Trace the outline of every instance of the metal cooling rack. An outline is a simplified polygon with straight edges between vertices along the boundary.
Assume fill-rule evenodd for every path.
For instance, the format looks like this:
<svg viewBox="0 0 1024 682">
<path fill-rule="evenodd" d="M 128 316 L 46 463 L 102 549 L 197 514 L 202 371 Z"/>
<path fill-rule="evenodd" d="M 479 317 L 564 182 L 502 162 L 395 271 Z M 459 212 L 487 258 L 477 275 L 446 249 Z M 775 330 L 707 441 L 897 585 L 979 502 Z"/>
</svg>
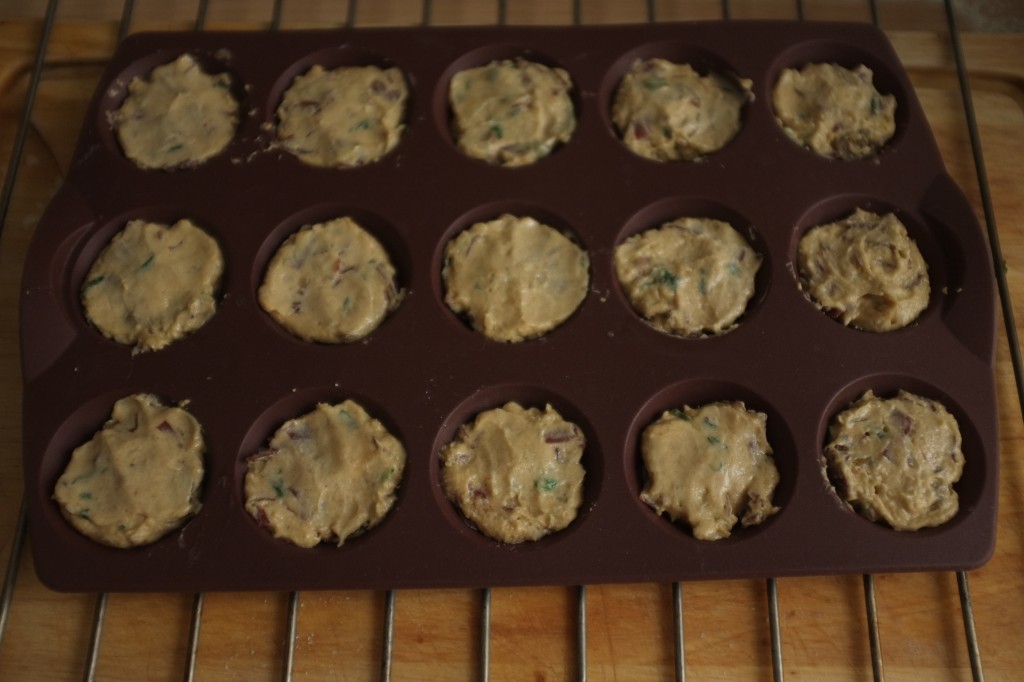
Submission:
<svg viewBox="0 0 1024 682">
<path fill-rule="evenodd" d="M 994 264 L 1003 262 L 988 180 L 953 0 L 943 0 L 949 42 L 956 66 L 958 82 L 991 250 Z M 50 39 L 56 21 L 60 0 L 49 0 L 21 117 L 0 196 L 0 231 L 6 224 Z M 22 503 L 0 597 L 0 645 L 5 634 L 26 537 L 26 514 Z M 974 681 L 985 680 L 966 571 L 955 572 L 965 644 Z M 1024 407 L 1024 374 L 1007 282 L 1002 268 L 994 268 L 1019 402 Z M 876 606 L 874 575 L 863 575 L 863 593 L 873 680 L 884 681 L 884 666 Z M 771 577 L 765 581 L 765 598 L 767 602 L 772 680 L 782 682 L 784 674 L 777 580 Z M 671 585 L 675 679 L 680 682 L 686 679 L 683 615 L 684 611 L 682 583 Z M 98 594 L 83 674 L 85 682 L 95 681 L 107 610 L 107 594 Z M 281 677 L 286 682 L 293 680 L 300 601 L 298 592 L 289 592 Z M 576 644 L 576 680 L 587 680 L 587 586 L 579 586 L 575 598 Z M 196 663 L 201 637 L 205 594 L 199 593 L 194 596 L 183 674 L 185 682 L 196 680 Z M 480 600 L 480 640 L 478 644 L 478 680 L 490 681 L 491 621 L 491 589 L 484 589 Z M 392 680 L 396 591 L 385 592 L 380 677 L 385 682 Z M 117 40 L 121 41 L 131 30 L 135 1 L 124 0 Z M 285 0 L 273 0 L 269 26 L 272 31 L 281 29 Z M 203 31 L 208 19 L 210 0 L 199 0 L 193 29 Z M 360 0 L 349 0 L 345 12 L 345 27 L 356 27 L 359 20 Z M 432 0 L 421 0 L 421 26 L 431 26 L 433 6 Z M 497 24 L 507 23 L 509 0 L 496 0 Z M 572 23 L 583 24 L 583 0 L 572 0 Z M 646 0 L 646 17 L 649 22 L 659 21 L 657 0 Z M 872 23 L 879 25 L 879 0 L 866 0 Z M 720 18 L 729 19 L 732 14 L 729 0 L 720 0 Z M 796 16 L 804 20 L 806 12 L 803 0 L 794 0 Z"/>
</svg>

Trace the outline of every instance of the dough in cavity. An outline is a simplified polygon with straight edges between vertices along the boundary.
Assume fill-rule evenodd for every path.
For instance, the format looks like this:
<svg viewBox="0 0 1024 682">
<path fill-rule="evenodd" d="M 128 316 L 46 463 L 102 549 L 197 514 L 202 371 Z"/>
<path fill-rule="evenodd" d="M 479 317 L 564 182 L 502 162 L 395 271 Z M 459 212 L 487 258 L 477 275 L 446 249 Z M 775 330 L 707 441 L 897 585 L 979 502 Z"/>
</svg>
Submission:
<svg viewBox="0 0 1024 682">
<path fill-rule="evenodd" d="M 173 62 L 154 68 L 146 78 L 136 77 L 129 82 L 127 96 L 120 108 L 109 114 L 110 122 L 125 155 L 138 166 L 149 169 L 168 169 L 199 164 L 222 152 L 234 137 L 239 121 L 239 103 L 230 92 L 231 78 L 225 73 L 210 75 L 188 54 L 183 54 Z"/>
<path fill-rule="evenodd" d="M 377 525 L 391 511 L 407 458 L 402 443 L 352 399 L 338 404 L 318 404 L 314 411 L 284 423 L 273 436 L 267 449 L 249 458 L 245 484 L 245 508 L 260 525 L 270 530 L 274 536 L 307 548 L 329 541 L 341 545 L 352 535 Z"/>
<path fill-rule="evenodd" d="M 467 155 L 496 165 L 517 166 L 532 164 L 549 155 L 556 146 L 568 142 L 576 126 L 574 106 L 569 94 L 572 87 L 571 76 L 564 70 L 519 58 L 514 60 L 496 60 L 484 66 L 467 69 L 454 74 L 449 87 L 449 99 L 453 118 L 452 125 L 454 138 L 459 148 Z"/>
<path fill-rule="evenodd" d="M 664 59 L 635 60 L 618 87 L 612 107 L 612 119 L 627 147 L 640 156 L 659 161 L 694 160 L 721 149 L 737 134 L 741 125 L 740 116 L 743 105 L 753 97 L 750 93 L 751 81 L 727 77 L 713 72 L 703 77 L 688 64 L 676 64 Z"/>
<path fill-rule="evenodd" d="M 404 294 L 396 283 L 396 272 L 387 252 L 377 240 L 350 217 L 343 217 L 326 222 L 304 226 L 285 241 L 270 261 L 258 294 L 261 307 L 291 333 L 307 341 L 330 343 L 349 342 L 361 339 L 378 327 L 388 314 L 399 306 Z"/>
<path fill-rule="evenodd" d="M 81 295 L 85 313 L 90 322 L 106 336 L 120 343 L 134 346 L 136 351 L 158 350 L 200 328 L 213 316 L 224 265 L 223 256 L 216 240 L 186 218 L 171 225 L 133 220 L 117 233 L 95 260 L 83 283 Z"/>
<path fill-rule="evenodd" d="M 798 246 L 798 265 L 801 286 L 818 306 L 844 324 L 875 332 L 884 332 L 904 327 L 914 322 L 929 304 L 930 288 L 927 264 L 901 221 L 893 214 L 880 215 L 858 208 L 846 219 L 813 228 L 802 237 Z"/>
<path fill-rule="evenodd" d="M 506 214 L 494 220 L 475 224 L 458 235 L 446 245 L 442 276 L 445 288 L 445 302 L 455 313 L 466 315 L 474 328 L 487 337 L 499 341 L 517 342 L 545 334 L 563 323 L 583 301 L 589 286 L 589 259 L 585 251 L 560 232 L 531 218 Z"/>
<path fill-rule="evenodd" d="M 535 540 L 566 527 L 573 521 L 582 502 L 584 471 L 581 460 L 585 447 L 585 437 L 577 425 L 565 420 L 548 404 L 543 411 L 535 407 L 525 408 L 513 401 L 503 406 L 482 412 L 472 422 L 461 427 L 456 438 L 442 449 L 442 486 L 447 496 L 458 506 L 465 518 L 487 536 L 505 543 L 518 543 Z"/>
<path fill-rule="evenodd" d="M 896 530 L 909 531 L 941 525 L 951 519 L 959 509 L 958 496 L 953 486 L 961 477 L 964 465 L 961 434 L 956 420 L 941 403 L 903 390 L 891 398 L 876 397 L 869 389 L 852 405 L 834 418 L 829 429 L 830 441 L 825 449 L 826 476 L 843 502 L 869 520 L 884 522 Z"/>
<path fill-rule="evenodd" d="M 297 77 L 285 93 L 277 111 L 277 137 L 283 147 L 309 165 L 321 167 L 354 167 L 377 161 L 397 145 L 403 131 L 408 87 L 399 68 L 382 68 L 375 66 L 341 67 L 329 71 L 316 64 L 304 74 Z"/>
<path fill-rule="evenodd" d="M 201 427 L 194 417 L 181 407 L 166 405 L 151 394 L 136 394 L 120 399 L 114 404 L 111 417 L 91 439 L 74 450 L 69 463 L 57 482 L 53 495 L 66 519 L 81 533 L 102 544 L 122 548 L 149 544 L 178 528 L 200 509 L 199 493 L 204 474 L 203 458 L 205 447 Z"/>
<path fill-rule="evenodd" d="M 615 264 L 618 280 L 634 309 L 653 327 L 666 333 L 685 337 L 720 334 L 732 328 L 745 310 L 755 291 L 755 278 L 763 259 L 732 226 L 725 222 L 714 219 L 683 217 L 630 237 L 615 249 Z"/>
<path fill-rule="evenodd" d="M 894 135 L 896 100 L 893 95 L 881 95 L 873 84 L 873 72 L 862 64 L 851 70 L 833 63 L 809 63 L 799 70 L 786 68 L 780 75 L 773 92 L 774 114 L 785 131 L 794 141 L 826 157 L 850 160 L 874 156 Z"/>
<path fill-rule="evenodd" d="M 696 538 L 703 540 L 715 540 L 728 537 L 737 521 L 746 527 L 759 524 L 779 510 L 771 502 L 779 477 L 766 436 L 766 414 L 746 409 L 742 402 L 716 402 L 697 408 L 686 406 L 681 410 L 669 410 L 643 431 L 640 448 L 648 479 L 640 498 L 660 514 L 667 514 L 674 521 L 682 521 L 690 525 Z"/>
</svg>

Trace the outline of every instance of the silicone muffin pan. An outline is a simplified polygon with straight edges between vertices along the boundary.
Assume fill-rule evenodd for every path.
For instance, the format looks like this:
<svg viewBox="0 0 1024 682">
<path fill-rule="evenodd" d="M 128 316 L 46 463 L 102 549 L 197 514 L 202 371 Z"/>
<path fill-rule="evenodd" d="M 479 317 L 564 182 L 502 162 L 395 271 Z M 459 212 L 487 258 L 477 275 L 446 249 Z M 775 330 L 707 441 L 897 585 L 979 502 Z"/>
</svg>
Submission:
<svg viewBox="0 0 1024 682">
<path fill-rule="evenodd" d="M 678 580 L 973 568 L 986 562 L 995 543 L 998 449 L 993 370 L 996 307 L 987 245 L 969 203 L 947 174 L 916 94 L 885 35 L 869 25 L 803 22 L 704 22 L 677 24 L 589 27 L 401 28 L 261 33 L 227 32 L 139 34 L 124 40 L 98 85 L 65 183 L 40 221 L 28 258 L 21 295 L 26 499 L 36 568 L 44 583 L 62 590 L 177 590 L 462 587 Z M 354 398 L 403 442 L 409 458 L 394 508 L 380 525 L 343 544 L 304 549 L 274 538 L 243 510 L 245 459 L 262 448 L 279 425 L 323 402 Z M 73 531 L 50 496 L 71 452 L 102 425 L 118 397 L 147 391 L 187 407 L 204 427 L 207 449 L 201 511 L 180 529 L 149 546 L 126 550 L 104 547 Z M 439 452 L 463 422 L 511 399 L 532 407 L 550 403 L 587 435 L 584 504 L 570 527 L 536 542 L 510 546 L 490 540 L 465 523 L 439 486 Z M 829 420 L 868 388 L 886 396 L 902 388 L 942 401 L 960 423 L 966 460 L 957 517 L 939 527 L 904 533 L 868 521 L 842 505 L 821 473 Z M 665 409 L 734 398 L 765 413 L 781 481 L 774 498 L 780 513 L 719 542 L 703 542 L 643 505 L 639 434 Z M 540 339 L 513 344 L 488 341 L 445 307 L 441 277 L 444 244 L 464 227 L 506 212 L 529 215 L 567 233 L 589 253 L 591 285 L 585 300 L 568 322 Z M 162 350 L 140 353 L 106 339 L 84 319 L 79 293 L 90 264 L 114 233 L 135 217 L 167 223 L 187 216 L 218 239 L 227 260 L 219 308 L 204 328 Z M 735 329 L 719 337 L 688 339 L 661 334 L 636 317 L 617 283 L 612 262 L 615 245 L 634 233 L 683 215 L 722 218 L 738 228 L 764 257 L 753 301 Z M 334 345 L 303 342 L 280 328 L 257 304 L 256 291 L 272 252 L 299 225 L 352 215 L 381 241 L 392 255 L 407 297 L 383 325 L 359 343 Z M 817 309 L 800 291 L 794 273 L 796 245 L 804 230 L 850 213 L 856 207 L 899 215 L 930 265 L 930 305 L 913 326 L 883 335 L 844 327 Z M 374 164 L 348 169 L 309 168 L 274 143 L 274 112 L 288 83 L 313 65 L 396 65 L 411 84 L 405 130 L 395 150 Z M 534 165 L 504 169 L 465 157 L 451 140 L 446 86 L 464 68 L 518 56 L 567 69 L 579 124 L 570 141 Z M 638 157 L 623 146 L 609 120 L 614 86 L 636 58 L 662 57 L 751 79 L 754 99 L 744 108 L 741 131 L 726 147 L 698 162 L 657 163 Z M 186 52 L 211 72 L 228 72 L 245 113 L 235 139 L 221 155 L 197 167 L 167 171 L 140 170 L 123 156 L 108 123 L 130 80 Z M 875 158 L 859 161 L 826 160 L 792 142 L 771 112 L 771 89 L 781 69 L 825 61 L 871 67 L 879 90 L 897 97 L 897 134 Z"/>
</svg>

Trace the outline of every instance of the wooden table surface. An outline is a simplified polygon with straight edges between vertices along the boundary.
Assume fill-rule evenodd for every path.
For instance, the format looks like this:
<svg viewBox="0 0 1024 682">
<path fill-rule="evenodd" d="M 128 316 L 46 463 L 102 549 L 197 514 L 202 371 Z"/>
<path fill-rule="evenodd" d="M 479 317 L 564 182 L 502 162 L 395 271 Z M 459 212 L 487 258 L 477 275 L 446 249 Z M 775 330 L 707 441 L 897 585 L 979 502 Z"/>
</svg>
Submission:
<svg viewBox="0 0 1024 682">
<path fill-rule="evenodd" d="M 0 241 L 0 433 L 7 445 L 0 454 L 0 567 L 13 552 L 22 496 L 20 371 L 17 314 L 22 260 L 34 227 L 69 163 L 87 101 L 117 40 L 122 5 L 102 0 L 66 1 L 58 13 Z M 1024 147 L 1024 34 L 990 32 L 978 16 L 965 11 L 961 32 L 1010 299 L 1024 302 Z M 992 562 L 967 575 L 981 663 L 987 680 L 1024 679 L 1024 432 L 1005 328 L 1000 322 L 996 366 L 1001 435 L 1001 473 L 998 542 Z M 886 680 L 961 680 L 972 679 L 956 573 L 874 575 L 880 653 Z M 778 579 L 779 648 L 783 673 L 791 680 L 871 680 L 872 661 L 862 576 Z M 694 680 L 766 680 L 774 677 L 766 580 L 686 583 L 682 586 L 686 676 Z M 18 563 L 8 619 L 0 641 L 0 680 L 75 680 L 85 678 L 98 595 L 54 593 L 37 582 L 28 540 Z M 674 680 L 673 589 L 668 583 L 587 587 L 585 676 L 592 680 Z M 949 171 L 968 194 L 983 225 L 985 218 L 944 15 L 937 3 L 881 1 L 880 19 L 907 67 L 937 137 Z M 490 675 L 494 680 L 559 680 L 580 678 L 577 588 L 494 589 L 491 596 Z M 394 593 L 392 680 L 456 680 L 480 678 L 482 593 L 474 590 L 404 590 Z M 292 678 L 299 680 L 367 680 L 381 677 L 386 594 L 374 590 L 300 593 Z M 284 675 L 289 595 L 278 593 L 206 593 L 194 669 L 196 680 L 279 680 Z M 111 594 L 108 599 L 94 673 L 99 680 L 175 680 L 185 678 L 193 594 Z M 40 35 L 42 1 L 0 10 L 0 172 L 8 170 Z M 271 4 L 212 0 L 206 27 L 267 29 L 274 11 Z M 138 2 L 129 30 L 192 27 L 195 5 Z M 343 24 L 349 16 L 346 3 L 283 3 L 281 28 Z M 511 23 L 571 23 L 576 17 L 573 2 L 509 0 L 505 18 Z M 355 16 L 357 25 L 403 25 L 422 21 L 423 3 L 362 1 Z M 493 24 L 498 16 L 496 2 L 431 2 L 431 24 Z M 582 1 L 578 18 L 585 24 L 646 21 L 647 2 Z M 720 2 L 655 2 L 658 21 L 721 17 Z M 805 17 L 870 20 L 867 1 L 805 2 Z M 794 2 L 734 2 L 730 17 L 796 17 Z"/>
</svg>

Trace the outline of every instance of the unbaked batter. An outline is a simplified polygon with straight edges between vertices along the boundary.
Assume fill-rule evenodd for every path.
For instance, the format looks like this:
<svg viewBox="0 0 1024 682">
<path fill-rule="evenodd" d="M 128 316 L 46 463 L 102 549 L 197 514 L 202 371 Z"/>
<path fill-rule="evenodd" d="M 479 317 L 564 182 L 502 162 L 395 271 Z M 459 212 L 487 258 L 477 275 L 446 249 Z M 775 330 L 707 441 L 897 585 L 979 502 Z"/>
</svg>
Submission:
<svg viewBox="0 0 1024 682">
<path fill-rule="evenodd" d="M 582 502 L 584 471 L 581 460 L 585 447 L 585 438 L 578 426 L 565 420 L 548 404 L 543 411 L 510 402 L 503 406 L 480 413 L 473 422 L 462 426 L 456 439 L 442 449 L 442 485 L 446 494 L 460 509 L 465 517 L 485 535 L 505 543 L 518 543 L 535 540 L 566 527 L 573 521 Z"/>
<path fill-rule="evenodd" d="M 688 64 L 676 64 L 663 59 L 636 60 L 619 85 L 612 107 L 612 119 L 626 145 L 637 154 L 656 161 L 694 160 L 721 149 L 736 135 L 740 128 L 740 116 L 743 105 L 751 98 L 750 81 L 733 79 L 714 73 L 702 77 Z"/>
<path fill-rule="evenodd" d="M 914 321 L 929 304 L 930 288 L 927 265 L 915 243 L 909 236 L 904 225 L 894 214 L 879 215 L 858 208 L 846 219 L 810 229 L 800 241 L 798 248 L 798 264 L 802 287 L 819 307 L 846 324 L 868 331 L 883 332 L 905 327 Z"/>
<path fill-rule="evenodd" d="M 403 473 L 406 457 L 403 445 L 380 422 L 372 418 L 357 402 L 347 400 L 337 405 L 318 404 L 314 411 L 285 423 L 274 435 L 267 449 L 250 458 L 245 479 L 246 510 L 275 536 L 307 549 L 327 540 L 341 545 L 352 535 L 377 525 L 392 508 Z"/>
<path fill-rule="evenodd" d="M 126 156 L 142 168 L 165 169 L 200 164 L 224 150 L 234 137 L 239 117 L 239 104 L 230 92 L 231 79 L 226 73 L 208 75 L 190 55 L 183 54 L 173 62 L 154 68 L 147 78 L 134 77 L 128 85 L 129 94 L 119 109 L 111 113 L 110 121 Z"/>
<path fill-rule="evenodd" d="M 222 253 L 216 241 L 189 220 L 183 219 L 170 226 L 133 219 L 111 241 L 94 262 L 83 283 L 81 293 L 85 313 L 90 322 L 106 336 L 120 343 L 134 346 L 137 351 L 160 349 L 200 328 L 213 316 L 224 265 Z"/>
<path fill-rule="evenodd" d="M 799 70 L 786 69 L 781 73 L 774 89 L 773 100 L 775 115 L 785 131 L 793 140 L 824 156 L 850 160 L 872 156 L 891 139 L 895 131 L 895 111 L 897 104 L 894 95 L 883 95 L 873 86 L 873 72 L 862 64 L 851 70 L 832 63 L 811 63 Z"/>
<path fill-rule="evenodd" d="M 825 450 L 827 476 L 844 502 L 870 521 L 883 521 L 897 530 L 913 530 L 940 525 L 951 519 L 958 511 L 958 496 L 953 486 L 961 477 L 964 464 L 961 435 L 956 420 L 941 403 L 901 390 L 895 398 L 878 398 L 869 390 L 849 408 L 836 416 L 829 429 L 830 441 Z"/>
<path fill-rule="evenodd" d="M 445 302 L 456 313 L 466 315 L 474 328 L 489 338 L 500 341 L 516 342 L 539 336 L 559 326 L 579 307 L 587 292 L 589 280 L 589 259 L 586 253 L 564 234 L 529 217 L 518 217 L 507 214 L 491 221 L 478 223 L 459 234 L 446 245 L 442 276 L 446 290 Z"/>
<path fill-rule="evenodd" d="M 297 336 L 309 341 L 330 343 L 349 342 L 361 339 L 378 327 L 388 314 L 397 308 L 403 296 L 396 283 L 396 272 L 385 249 L 376 239 L 348 216 L 323 223 L 305 226 L 288 238 L 272 258 L 259 291 L 259 304 L 281 325 Z"/>
<path fill-rule="evenodd" d="M 494 61 L 484 66 L 468 69 L 455 74 L 449 86 L 449 99 L 453 116 L 453 134 L 459 148 L 469 156 L 502 166 L 521 166 L 531 164 L 548 155 L 557 145 L 569 142 L 576 125 L 575 113 L 570 94 L 572 82 L 567 71 L 523 59 Z"/>
<path fill-rule="evenodd" d="M 641 445 L 648 481 L 641 494 L 641 499 L 661 514 L 668 514 L 673 521 L 684 521 L 691 526 L 695 537 L 702 540 L 715 540 L 728 537 L 737 521 L 746 527 L 759 524 L 779 510 L 771 502 L 779 477 L 766 436 L 766 414 L 746 409 L 742 402 L 717 402 L 698 408 L 689 407 L 666 412 L 643 432 Z"/>
<path fill-rule="evenodd" d="M 152 394 L 137 394 L 118 400 L 114 405 L 110 419 L 90 440 L 73 451 L 69 464 L 57 481 L 54 497 L 68 521 L 81 533 L 102 544 L 123 548 L 152 543 L 180 526 L 200 509 L 199 492 L 204 473 L 203 458 L 205 447 L 201 427 L 194 417 L 181 407 L 167 406 Z"/>
<path fill-rule="evenodd" d="M 320 167 L 354 167 L 377 161 L 397 145 L 403 131 L 408 87 L 400 70 L 396 68 L 383 69 L 376 66 L 345 67 L 329 70 L 316 64 L 306 73 L 297 77 L 285 93 L 277 111 L 277 136 L 283 147 L 307 164 Z"/>
<path fill-rule="evenodd" d="M 718 220 L 686 217 L 678 219 L 626 239 L 615 251 L 615 267 L 620 284 L 635 310 L 654 328 L 667 333 L 682 336 L 715 335 L 731 329 L 745 310 L 754 293 L 755 278 L 763 259 L 730 224 Z"/>
</svg>

